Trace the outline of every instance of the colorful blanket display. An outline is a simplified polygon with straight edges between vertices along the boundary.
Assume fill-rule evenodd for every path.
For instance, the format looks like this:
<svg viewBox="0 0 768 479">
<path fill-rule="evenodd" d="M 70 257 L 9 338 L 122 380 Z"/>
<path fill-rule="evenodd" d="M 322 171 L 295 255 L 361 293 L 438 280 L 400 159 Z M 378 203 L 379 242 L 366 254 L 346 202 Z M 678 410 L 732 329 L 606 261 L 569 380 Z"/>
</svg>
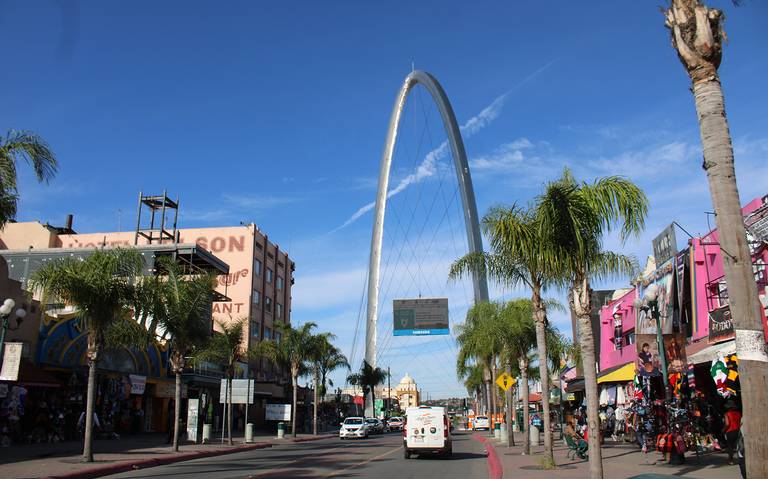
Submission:
<svg viewBox="0 0 768 479">
<path fill-rule="evenodd" d="M 718 392 L 722 397 L 726 398 L 731 397 L 736 395 L 736 382 L 738 378 L 738 358 L 734 353 L 733 355 L 721 356 L 717 359 L 713 361 L 710 371 Z"/>
</svg>

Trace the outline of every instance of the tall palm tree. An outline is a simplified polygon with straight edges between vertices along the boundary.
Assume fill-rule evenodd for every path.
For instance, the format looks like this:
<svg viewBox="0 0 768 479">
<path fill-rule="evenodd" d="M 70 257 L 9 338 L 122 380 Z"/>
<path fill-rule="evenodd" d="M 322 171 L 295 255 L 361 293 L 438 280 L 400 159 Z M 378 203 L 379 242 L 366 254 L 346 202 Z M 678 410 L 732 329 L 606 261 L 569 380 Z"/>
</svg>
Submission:
<svg viewBox="0 0 768 479">
<path fill-rule="evenodd" d="M 96 392 L 96 372 L 98 363 L 101 359 L 107 338 L 112 327 L 121 323 L 130 315 L 130 309 L 134 294 L 133 284 L 136 277 L 141 275 L 143 264 L 141 257 L 135 250 L 118 248 L 107 250 L 97 250 L 92 254 L 82 259 L 69 257 L 57 259 L 46 264 L 31 275 L 29 282 L 30 290 L 41 294 L 44 305 L 48 299 L 59 301 L 76 308 L 84 321 L 87 337 L 87 347 L 86 356 L 89 369 L 85 418 L 83 461 L 93 462 L 93 421 Z"/>
<path fill-rule="evenodd" d="M 58 165 L 54 153 L 42 138 L 31 132 L 10 130 L 4 138 L 0 135 L 0 229 L 9 221 L 14 219 L 17 211 L 18 194 L 16 162 L 22 159 L 32 166 L 36 177 L 41 182 L 48 182 L 55 175 Z"/>
<path fill-rule="evenodd" d="M 347 381 L 354 386 L 359 386 L 362 388 L 364 397 L 368 397 L 369 392 L 373 406 L 375 416 L 375 388 L 386 381 L 388 375 L 387 371 L 382 369 L 379 367 L 372 367 L 367 361 L 363 360 L 363 363 L 359 372 L 348 375 Z"/>
<path fill-rule="evenodd" d="M 487 415 L 494 412 L 495 406 L 494 398 L 496 387 L 492 385 L 496 359 L 501 350 L 500 338 L 496 333 L 496 325 L 500 308 L 497 303 L 489 302 L 482 302 L 474 305 L 468 310 L 465 322 L 456 328 L 457 335 L 456 339 L 459 346 L 459 351 L 457 359 L 457 374 L 460 378 L 465 376 L 472 364 L 477 363 L 482 364 L 485 389 L 485 403 Z"/>
<path fill-rule="evenodd" d="M 534 208 L 526 209 L 514 205 L 510 207 L 494 207 L 483 217 L 482 226 L 485 234 L 490 240 L 491 252 L 471 253 L 455 261 L 450 268 L 449 277 L 456 278 L 471 273 L 477 274 L 485 272 L 492 279 L 501 284 L 512 287 L 523 285 L 531 290 L 532 315 L 536 331 L 536 346 L 541 357 L 546 357 L 547 303 L 542 295 L 547 289 L 561 284 L 563 266 L 552 252 L 552 246 L 542 229 Z M 549 409 L 549 402 L 545 400 L 542 404 L 543 410 L 545 457 L 546 466 L 554 465 L 554 460 Z M 547 361 L 538 361 L 543 391 L 549 390 L 549 370 Z"/>
<path fill-rule="evenodd" d="M 546 235 L 545 241 L 552 246 L 552 255 L 566 267 L 562 278 L 570 281 L 569 304 L 578 322 L 579 343 L 583 361 L 589 433 L 589 448 L 590 478 L 602 479 L 602 462 L 599 440 L 598 401 L 595 362 L 595 343 L 591 327 L 591 313 L 592 309 L 590 281 L 620 275 L 632 276 L 637 268 L 635 259 L 618 253 L 602 250 L 604 236 L 612 230 L 618 228 L 623 239 L 640 233 L 643 229 L 648 206 L 647 198 L 641 189 L 628 180 L 617 176 L 601 178 L 591 183 L 577 182 L 569 170 L 565 169 L 561 178 L 547 184 L 543 193 L 536 200 L 536 212 L 541 231 Z"/>
<path fill-rule="evenodd" d="M 481 401 L 482 393 L 484 386 L 483 368 L 481 364 L 474 364 L 465 370 L 465 374 L 461 377 L 469 395 L 476 398 Z M 477 413 L 479 413 L 478 409 Z"/>
<path fill-rule="evenodd" d="M 764 352 L 756 356 L 750 353 L 765 344 L 758 291 L 755 285 L 750 251 L 747 241 L 736 180 L 733 147 L 725 109 L 723 92 L 718 70 L 722 60 L 724 32 L 722 26 L 725 17 L 720 10 L 709 8 L 698 0 L 671 0 L 666 11 L 666 26 L 670 29 L 673 45 L 691 81 L 700 130 L 704 158 L 703 167 L 706 173 L 714 209 L 729 296 L 729 303 L 737 336 L 737 351 L 740 359 L 741 385 L 744 408 L 744 423 L 747 473 L 748 477 L 768 477 L 768 443 L 762 439 L 768 435 L 768 419 L 760 408 L 768 401 L 768 390 L 764 387 L 768 380 L 768 358 Z"/>
<path fill-rule="evenodd" d="M 257 354 L 270 360 L 282 368 L 289 370 L 291 375 L 293 391 L 292 410 L 292 431 L 293 437 L 297 437 L 297 410 L 298 378 L 309 371 L 309 363 L 312 359 L 317 340 L 312 331 L 317 325 L 313 322 L 306 322 L 296 329 L 285 323 L 278 323 L 277 327 L 281 334 L 281 341 L 267 340 L 260 343 L 256 350 Z"/>
<path fill-rule="evenodd" d="M 329 341 L 336 337 L 328 333 L 316 335 L 316 343 L 313 349 L 312 368 L 314 384 L 314 391 L 313 434 L 317 435 L 317 426 L 318 394 L 322 399 L 326 394 L 326 384 L 334 385 L 327 375 L 337 369 L 343 367 L 350 369 L 347 359 L 340 349 Z"/>
<path fill-rule="evenodd" d="M 196 352 L 204 349 L 211 338 L 211 310 L 217 278 L 209 273 L 187 274 L 180 265 L 163 257 L 159 263 L 165 273 L 161 280 L 158 276 L 144 277 L 137 286 L 138 306 L 134 312 L 135 316 L 144 318 L 151 316 L 149 333 L 153 338 L 161 331 L 160 338 L 166 340 L 170 351 L 169 357 L 171 369 L 175 375 L 175 397 L 173 451 L 179 451 L 178 439 L 180 426 L 182 381 L 182 374 L 190 357 Z"/>
<path fill-rule="evenodd" d="M 215 331 L 213 336 L 208 342 L 207 347 L 197 352 L 194 357 L 194 361 L 207 361 L 214 362 L 224 365 L 227 382 L 227 425 L 228 441 L 229 445 L 233 445 L 232 432 L 232 379 L 234 378 L 238 362 L 248 361 L 255 353 L 243 346 L 246 318 L 241 318 L 230 322 L 216 321 L 220 331 Z"/>
</svg>

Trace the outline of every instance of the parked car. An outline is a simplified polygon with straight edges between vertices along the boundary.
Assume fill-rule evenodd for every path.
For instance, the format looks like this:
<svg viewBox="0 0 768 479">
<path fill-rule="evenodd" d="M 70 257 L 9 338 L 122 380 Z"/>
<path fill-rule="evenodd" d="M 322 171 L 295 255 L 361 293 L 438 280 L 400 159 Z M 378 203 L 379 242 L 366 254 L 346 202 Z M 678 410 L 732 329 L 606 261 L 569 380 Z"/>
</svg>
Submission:
<svg viewBox="0 0 768 479">
<path fill-rule="evenodd" d="M 390 430 L 393 431 L 401 431 L 403 427 L 404 422 L 402 418 L 398 417 L 393 417 L 388 420 L 388 425 Z"/>
<path fill-rule="evenodd" d="M 371 434 L 384 434 L 384 425 L 379 419 L 375 418 L 365 418 L 365 421 L 369 429 Z"/>
<path fill-rule="evenodd" d="M 473 430 L 490 430 L 490 422 L 488 416 L 478 416 L 472 421 Z"/>
<path fill-rule="evenodd" d="M 439 454 L 445 457 L 450 457 L 452 453 L 452 440 L 448 417 L 445 408 L 441 407 L 419 406 L 406 409 L 406 420 L 403 432 L 404 450 L 404 459 L 410 459 L 411 454 L 434 453 Z"/>
<path fill-rule="evenodd" d="M 339 435 L 340 439 L 351 438 L 367 438 L 369 434 L 369 427 L 364 418 L 360 417 L 348 417 L 341 424 Z"/>
</svg>

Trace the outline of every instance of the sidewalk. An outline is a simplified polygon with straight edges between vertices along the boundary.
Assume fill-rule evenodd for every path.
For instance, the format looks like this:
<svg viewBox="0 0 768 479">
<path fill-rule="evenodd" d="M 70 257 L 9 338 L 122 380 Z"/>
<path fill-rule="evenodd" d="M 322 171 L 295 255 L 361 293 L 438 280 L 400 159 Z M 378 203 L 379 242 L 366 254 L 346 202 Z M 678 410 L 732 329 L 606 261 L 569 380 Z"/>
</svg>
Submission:
<svg viewBox="0 0 768 479">
<path fill-rule="evenodd" d="M 179 453 L 172 452 L 170 446 L 165 444 L 166 434 L 160 433 L 125 436 L 119 439 L 94 441 L 94 463 L 81 463 L 82 442 L 72 441 L 55 444 L 41 444 L 16 446 L 0 449 L 0 467 L 3 479 L 19 478 L 56 477 L 77 478 L 98 477 L 119 472 L 198 458 L 232 453 L 268 447 L 275 445 L 315 440 L 335 436 L 335 432 L 319 433 L 318 437 L 310 434 L 301 434 L 295 439 L 288 435 L 283 439 L 277 439 L 274 435 L 263 432 L 255 432 L 252 444 L 244 444 L 244 436 L 233 437 L 233 446 L 221 443 L 221 435 L 210 444 L 182 444 Z"/>
<path fill-rule="evenodd" d="M 613 479 L 622 479 L 642 474 L 657 474 L 698 479 L 741 479 L 738 466 L 727 465 L 727 455 L 723 453 L 708 453 L 696 457 L 695 453 L 686 453 L 686 460 L 685 464 L 675 466 L 662 463 L 660 454 L 654 452 L 644 455 L 635 445 L 614 443 L 608 440 L 602 448 L 604 476 Z M 557 468 L 553 470 L 542 470 L 540 465 L 544 446 L 532 447 L 532 456 L 521 456 L 523 434 L 515 433 L 516 447 L 508 447 L 491 438 L 488 443 L 493 445 L 503 468 L 504 477 L 519 479 L 535 478 L 544 479 L 581 479 L 588 476 L 589 462 L 580 459 L 572 460 L 567 458 L 568 447 L 558 438 L 559 434 L 555 433 L 554 452 Z M 488 437 L 484 432 L 479 434 Z M 659 463 L 653 464 L 658 459 Z"/>
</svg>

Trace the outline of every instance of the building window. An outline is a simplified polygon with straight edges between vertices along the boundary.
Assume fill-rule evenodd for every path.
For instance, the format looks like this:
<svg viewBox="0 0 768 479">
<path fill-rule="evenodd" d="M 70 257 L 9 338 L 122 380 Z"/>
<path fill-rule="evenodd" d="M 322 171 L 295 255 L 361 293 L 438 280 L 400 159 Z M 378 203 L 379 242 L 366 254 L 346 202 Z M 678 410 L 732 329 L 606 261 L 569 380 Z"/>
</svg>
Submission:
<svg viewBox="0 0 768 479">
<path fill-rule="evenodd" d="M 265 328 L 264 333 L 264 339 L 268 340 L 272 338 L 272 333 L 270 328 Z"/>
<path fill-rule="evenodd" d="M 260 292 L 256 290 L 254 290 L 253 293 L 253 304 L 259 304 L 260 302 Z"/>
<path fill-rule="evenodd" d="M 275 337 L 275 341 L 278 343 L 280 343 L 281 339 L 281 333 L 277 332 L 276 331 L 274 335 Z"/>
<path fill-rule="evenodd" d="M 256 259 L 254 262 L 254 273 L 256 276 L 260 276 L 262 267 L 262 264 L 260 260 Z"/>
<path fill-rule="evenodd" d="M 258 339 L 260 335 L 260 323 L 256 322 L 251 322 L 251 337 L 255 339 Z"/>
<path fill-rule="evenodd" d="M 283 309 L 283 305 L 279 303 L 276 303 L 276 315 L 277 319 L 282 319 Z"/>
<path fill-rule="evenodd" d="M 271 284 L 273 279 L 273 270 L 269 268 L 267 268 L 266 271 L 266 282 Z"/>
<path fill-rule="evenodd" d="M 284 286 L 284 278 L 278 275 L 276 279 L 276 287 L 278 290 L 282 290 Z"/>
<path fill-rule="evenodd" d="M 271 313 L 272 311 L 272 299 L 268 297 L 265 298 L 265 303 L 266 311 Z"/>
</svg>

